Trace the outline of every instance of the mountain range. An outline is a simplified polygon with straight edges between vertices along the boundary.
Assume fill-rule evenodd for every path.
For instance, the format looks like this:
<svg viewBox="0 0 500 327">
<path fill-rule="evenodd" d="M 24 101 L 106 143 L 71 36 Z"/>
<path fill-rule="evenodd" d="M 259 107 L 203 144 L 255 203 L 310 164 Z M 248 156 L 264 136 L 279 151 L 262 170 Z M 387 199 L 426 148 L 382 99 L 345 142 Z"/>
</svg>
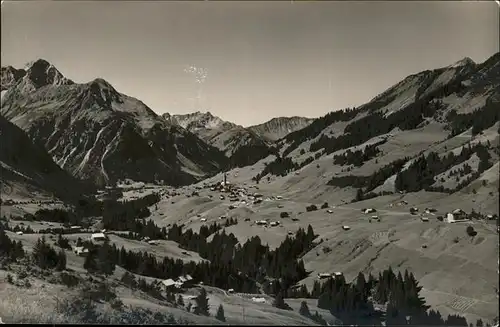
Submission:
<svg viewBox="0 0 500 327">
<path fill-rule="evenodd" d="M 158 114 L 139 100 L 121 93 L 100 77 L 87 83 L 74 83 L 45 60 L 35 60 L 22 69 L 2 68 L 2 96 L 0 114 L 0 165 L 2 224 L 17 245 L 0 247 L 10 248 L 9 257 L 40 246 L 36 239 L 45 235 L 52 246 L 64 247 L 49 228 L 76 225 L 78 233 L 64 234 L 67 242 L 78 244 L 78 239 L 92 238 L 91 231 L 106 229 L 116 256 L 100 258 L 106 251 L 93 252 L 106 275 L 104 263 L 116 262 L 122 272 L 107 276 L 108 285 L 119 285 L 115 295 L 128 307 L 147 307 L 204 320 L 174 298 L 163 303 L 155 285 L 188 273 L 201 284 L 207 288 L 211 315 L 216 316 L 217 303 L 223 304 L 230 323 L 312 324 L 312 320 L 294 311 L 303 312 L 303 302 L 331 321 L 325 324 L 359 324 L 367 315 L 390 324 L 405 324 L 405 314 L 391 318 L 400 304 L 423 302 L 441 315 L 462 314 L 468 321 L 450 318 L 446 324 L 466 326 L 477 320 L 498 321 L 498 237 L 500 142 L 500 52 L 480 64 L 466 58 L 447 66 L 414 73 L 358 107 L 335 110 L 315 119 L 297 117 L 277 118 L 258 126 L 243 127 L 201 111 L 185 115 Z M 28 261 L 30 270 L 13 263 L 4 271 L 7 306 L 0 307 L 0 316 L 19 323 L 26 316 L 41 322 L 32 312 L 56 312 L 62 297 L 80 300 L 91 293 L 79 293 L 78 287 L 58 288 L 53 282 L 59 271 L 42 268 L 43 274 L 30 275 L 41 261 Z M 95 267 L 68 248 L 66 273 L 88 281 Z M 37 293 L 35 302 L 29 284 L 53 293 Z M 334 286 L 344 279 L 357 287 Z M 345 311 L 348 307 L 367 308 L 367 312 Z M 151 279 L 151 288 L 139 281 L 139 277 Z M 38 309 L 29 308 L 29 303 L 41 303 Z M 69 211 L 59 210 L 60 199 Z M 334 273 L 340 280 L 322 277 Z M 247 315 L 241 315 L 241 307 L 249 308 Z M 266 303 L 253 302 L 260 295 Z M 47 257 L 63 257 L 47 251 Z M 128 283 L 136 275 L 138 284 Z M 115 305 L 103 304 L 103 311 Z M 443 325 L 440 318 L 431 324 Z M 83 234 L 79 227 L 91 228 Z"/>
<path fill-rule="evenodd" d="M 120 178 L 147 181 L 161 181 L 174 185 L 191 183 L 226 168 L 231 155 L 243 146 L 261 146 L 267 149 L 272 137 L 283 135 L 283 130 L 297 128 L 309 120 L 295 117 L 281 119 L 282 128 L 274 120 L 275 132 L 255 126 L 257 132 L 220 119 L 208 113 L 196 113 L 185 115 L 158 115 L 141 101 L 118 92 L 105 80 L 98 78 L 88 83 L 78 84 L 65 77 L 51 64 L 45 60 L 39 59 L 28 64 L 22 69 L 16 69 L 10 66 L 1 68 L 2 94 L 1 114 L 26 132 L 30 138 L 42 143 L 56 163 L 75 177 L 101 186 L 116 183 Z"/>
<path fill-rule="evenodd" d="M 419 130 L 428 125 L 450 130 L 450 137 L 454 137 L 472 128 L 477 132 L 493 126 L 498 120 L 498 107 L 500 84 L 499 53 L 479 65 L 467 58 L 446 67 L 421 72 L 407 77 L 367 103 L 355 108 L 335 111 L 316 119 L 300 117 L 279 117 L 257 126 L 243 127 L 215 116 L 208 112 L 197 112 L 183 115 L 157 114 L 141 101 L 121 93 L 105 80 L 98 78 L 88 83 L 78 84 L 63 76 L 52 64 L 42 59 L 31 62 L 21 69 L 1 67 L 2 97 L 0 114 L 20 129 L 9 127 L 4 132 L 18 134 L 22 129 L 34 144 L 40 144 L 56 164 L 73 177 L 100 187 L 128 179 L 147 182 L 161 182 L 171 185 L 183 185 L 193 183 L 233 167 L 250 166 L 269 156 L 278 158 L 259 173 L 259 178 L 273 175 L 273 163 L 277 168 L 286 158 L 292 165 L 284 170 L 287 174 L 320 158 L 345 150 L 356 151 L 370 142 L 375 143 L 387 135 L 398 131 Z M 419 153 L 405 153 L 412 158 Z"/>
<path fill-rule="evenodd" d="M 275 141 L 294 131 L 301 129 L 311 123 L 313 119 L 302 117 L 284 117 L 274 118 L 267 122 L 258 125 L 250 126 L 246 128 L 231 122 L 225 121 L 209 112 L 201 112 L 197 112 L 183 115 L 179 114 L 173 115 L 166 113 L 162 115 L 166 120 L 174 124 L 178 125 L 195 134 L 207 143 L 211 144 L 221 150 L 229 157 L 241 147 L 251 145 L 270 145 Z"/>
</svg>

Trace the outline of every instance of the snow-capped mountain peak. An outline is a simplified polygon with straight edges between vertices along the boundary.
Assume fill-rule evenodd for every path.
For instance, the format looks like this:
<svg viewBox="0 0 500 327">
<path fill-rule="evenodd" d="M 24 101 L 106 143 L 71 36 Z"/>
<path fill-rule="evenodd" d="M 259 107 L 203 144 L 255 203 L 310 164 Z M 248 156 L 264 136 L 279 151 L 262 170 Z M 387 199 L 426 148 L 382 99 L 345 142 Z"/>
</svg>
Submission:
<svg viewBox="0 0 500 327">
<path fill-rule="evenodd" d="M 456 68 L 466 66 L 474 65 L 476 64 L 472 59 L 468 57 L 464 57 L 464 58 L 460 60 L 449 66 L 447 67 L 450 68 Z"/>
</svg>

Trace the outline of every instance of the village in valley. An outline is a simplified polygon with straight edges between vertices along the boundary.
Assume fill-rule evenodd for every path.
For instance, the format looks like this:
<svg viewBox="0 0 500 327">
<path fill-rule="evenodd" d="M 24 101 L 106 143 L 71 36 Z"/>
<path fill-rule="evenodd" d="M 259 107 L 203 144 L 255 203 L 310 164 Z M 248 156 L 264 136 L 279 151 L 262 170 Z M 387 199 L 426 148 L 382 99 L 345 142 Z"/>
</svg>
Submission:
<svg viewBox="0 0 500 327">
<path fill-rule="evenodd" d="M 354 208 L 345 203 L 308 205 L 298 210 L 295 203 L 290 203 L 287 195 L 273 191 L 264 183 L 231 181 L 230 176 L 237 177 L 240 170 L 236 169 L 195 185 L 181 188 L 173 188 L 128 181 L 115 188 L 108 188 L 97 195 L 102 199 L 135 200 L 150 196 L 157 196 L 149 205 L 150 216 L 147 220 L 154 222 L 156 231 L 149 233 L 144 230 L 148 224 L 142 217 L 141 230 L 135 231 L 106 229 L 101 219 L 90 218 L 77 225 L 39 220 L 43 215 L 26 214 L 22 217 L 3 217 L 6 229 L 15 233 L 12 239 L 25 242 L 37 235 L 46 235 L 48 242 L 60 247 L 65 242 L 64 248 L 71 250 L 75 257 L 67 254 L 67 265 L 84 265 L 70 269 L 80 270 L 87 264 L 88 256 L 95 251 L 96 246 L 108 244 L 122 245 L 122 251 L 132 249 L 149 252 L 155 255 L 173 255 L 183 261 L 204 259 L 187 247 L 177 243 L 178 239 L 174 237 L 169 241 L 170 229 L 185 225 L 190 226 L 199 232 L 202 227 L 226 230 L 232 232 L 239 228 L 238 238 L 259 235 L 270 244 L 276 236 L 294 239 L 306 214 L 320 213 L 329 220 L 339 214 L 348 214 L 349 219 L 342 219 L 342 223 L 321 228 L 340 229 L 348 240 L 353 233 L 363 233 L 369 225 L 376 224 L 380 230 L 405 216 L 403 222 L 422 225 L 423 230 L 429 224 L 435 228 L 443 228 L 448 224 L 462 224 L 471 238 L 477 234 L 475 227 L 493 229 L 498 233 L 498 215 L 477 213 L 473 210 L 468 213 L 459 208 L 443 211 L 439 207 L 419 205 L 408 200 L 405 193 L 398 194 L 394 201 L 388 201 L 383 205 Z M 170 275 L 167 270 L 164 278 L 151 279 L 143 288 L 164 299 L 172 298 L 179 308 L 179 301 L 190 312 L 197 312 L 200 288 L 208 289 L 208 296 L 215 294 L 230 299 L 236 297 L 245 303 L 275 307 L 276 300 L 263 290 L 270 285 L 259 285 L 262 294 L 249 292 L 231 285 L 216 289 L 188 273 L 174 273 Z M 316 288 L 316 283 L 331 280 L 352 278 L 352 271 L 339 269 L 325 270 L 320 263 L 314 270 L 316 275 L 311 275 L 305 280 L 306 290 Z M 180 201 L 185 208 L 187 201 L 191 203 L 188 211 L 180 212 L 167 209 Z M 311 246 L 317 248 L 328 243 L 327 232 Z M 11 200 L 3 203 L 4 207 L 16 208 L 22 204 Z M 293 292 L 300 292 L 301 284 L 293 285 L 290 301 L 294 298 Z M 244 237 L 245 230 L 259 228 L 266 233 L 255 231 Z M 423 251 L 430 245 L 423 241 L 420 245 Z M 332 251 L 326 244 L 321 252 Z M 456 237 L 453 241 L 458 243 L 462 237 Z M 255 219 L 259 216 L 275 218 Z M 174 244 L 179 248 L 171 249 Z"/>
<path fill-rule="evenodd" d="M 499 20 L 490 2 L 389 3 L 336 1 L 315 3 L 216 1 L 102 2 L 2 1 L 2 44 L 0 136 L 0 324 L 200 325 L 409 326 L 499 327 L 500 52 L 493 48 L 496 29 L 482 26 Z"/>
</svg>

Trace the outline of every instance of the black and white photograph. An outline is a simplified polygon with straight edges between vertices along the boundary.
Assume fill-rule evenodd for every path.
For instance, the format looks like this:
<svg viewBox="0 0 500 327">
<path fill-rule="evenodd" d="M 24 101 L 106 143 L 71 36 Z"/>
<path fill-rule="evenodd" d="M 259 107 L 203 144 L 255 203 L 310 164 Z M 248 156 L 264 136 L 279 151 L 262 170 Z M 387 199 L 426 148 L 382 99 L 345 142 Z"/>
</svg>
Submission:
<svg viewBox="0 0 500 327">
<path fill-rule="evenodd" d="M 499 322 L 500 14 L 500 1 L 323 1 L 315 0 L 251 1 L 1 0 L 0 215 L 0 324 L 279 325 L 304 326 L 422 326 L 499 327 Z"/>
</svg>

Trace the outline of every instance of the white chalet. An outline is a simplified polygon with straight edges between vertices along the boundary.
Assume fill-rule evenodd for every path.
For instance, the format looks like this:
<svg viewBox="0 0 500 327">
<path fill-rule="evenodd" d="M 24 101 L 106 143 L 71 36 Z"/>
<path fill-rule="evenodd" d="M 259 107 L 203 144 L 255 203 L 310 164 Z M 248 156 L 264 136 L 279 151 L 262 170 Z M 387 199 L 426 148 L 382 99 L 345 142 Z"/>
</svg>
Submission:
<svg viewBox="0 0 500 327">
<path fill-rule="evenodd" d="M 91 236 L 91 240 L 94 241 L 104 241 L 106 238 L 105 234 L 101 232 L 102 233 L 93 233 Z"/>
<path fill-rule="evenodd" d="M 332 274 L 328 273 L 318 273 L 318 279 L 321 279 L 332 278 Z"/>
</svg>

